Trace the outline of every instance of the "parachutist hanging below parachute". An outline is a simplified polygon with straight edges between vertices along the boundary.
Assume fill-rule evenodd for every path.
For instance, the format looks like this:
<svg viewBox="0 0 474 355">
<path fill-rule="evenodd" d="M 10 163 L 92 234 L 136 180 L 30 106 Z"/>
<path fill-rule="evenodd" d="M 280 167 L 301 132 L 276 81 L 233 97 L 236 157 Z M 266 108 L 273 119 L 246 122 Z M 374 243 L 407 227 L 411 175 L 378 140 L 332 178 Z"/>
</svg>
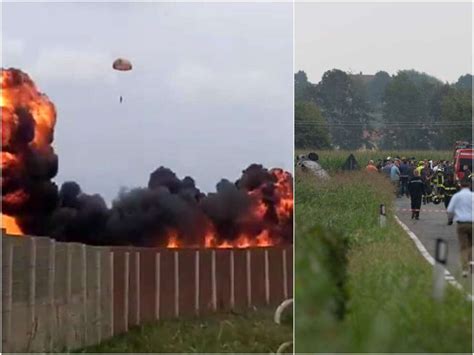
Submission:
<svg viewBox="0 0 474 355">
<path fill-rule="evenodd" d="M 132 65 L 130 61 L 126 59 L 122 58 L 118 58 L 113 62 L 113 66 L 112 66 L 114 70 L 123 71 L 128 71 L 132 70 Z M 120 96 L 119 101 L 121 103 L 123 102 L 123 98 L 121 94 Z"/>
</svg>

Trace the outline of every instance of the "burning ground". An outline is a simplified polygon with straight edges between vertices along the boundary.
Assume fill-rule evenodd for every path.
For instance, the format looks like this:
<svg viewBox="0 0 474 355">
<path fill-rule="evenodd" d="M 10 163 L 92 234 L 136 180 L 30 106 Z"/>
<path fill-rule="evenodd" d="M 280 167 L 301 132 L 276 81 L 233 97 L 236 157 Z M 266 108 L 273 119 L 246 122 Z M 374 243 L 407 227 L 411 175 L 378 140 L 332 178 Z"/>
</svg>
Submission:
<svg viewBox="0 0 474 355">
<path fill-rule="evenodd" d="M 130 245 L 172 247 L 236 247 L 265 246 L 291 243 L 293 234 L 293 191 L 291 174 L 280 169 L 269 170 L 258 164 L 250 165 L 235 183 L 224 179 L 216 185 L 216 192 L 205 194 L 198 190 L 192 177 L 179 178 L 168 168 L 160 167 L 150 174 L 148 186 L 121 191 L 109 209 L 101 196 L 84 193 L 76 182 L 66 182 L 59 189 L 52 180 L 57 173 L 58 159 L 52 146 L 56 116 L 55 106 L 45 95 L 40 93 L 28 75 L 16 69 L 1 70 L 2 155 L 2 227 L 12 234 L 48 235 L 60 241 L 75 241 L 99 245 Z"/>
</svg>

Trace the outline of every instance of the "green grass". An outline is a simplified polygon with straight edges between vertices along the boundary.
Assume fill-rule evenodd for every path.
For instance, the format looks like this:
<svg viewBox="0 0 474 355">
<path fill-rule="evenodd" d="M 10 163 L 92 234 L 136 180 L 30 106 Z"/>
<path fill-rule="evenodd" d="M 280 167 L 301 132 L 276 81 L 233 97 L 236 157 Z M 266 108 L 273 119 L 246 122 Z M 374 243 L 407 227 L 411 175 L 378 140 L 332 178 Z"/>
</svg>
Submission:
<svg viewBox="0 0 474 355">
<path fill-rule="evenodd" d="M 231 313 L 210 315 L 203 318 L 194 318 L 178 320 L 164 320 L 156 323 L 133 328 L 128 333 L 117 336 L 99 345 L 80 350 L 77 352 L 97 353 L 101 352 L 114 353 L 123 353 L 127 352 L 136 353 L 144 352 L 157 353 L 195 353 L 234 352 L 242 353 L 246 352 L 275 353 L 281 343 L 293 340 L 292 317 L 286 316 L 282 325 L 278 325 L 273 322 L 274 308 L 255 311 L 249 311 L 244 314 Z"/>
<path fill-rule="evenodd" d="M 343 150 L 298 150 L 295 154 L 306 154 L 312 151 L 318 153 L 320 162 L 323 168 L 331 171 L 335 171 L 339 170 L 351 152 L 353 153 L 361 167 L 366 166 L 368 161 L 372 160 L 376 161 L 388 157 L 396 157 L 396 156 L 409 158 L 414 157 L 418 160 L 426 159 L 441 160 L 452 160 L 452 156 L 453 152 L 449 150 L 443 151 L 431 151 L 425 150 L 417 151 L 413 150 L 391 151 L 376 150 L 378 151 L 364 150 L 349 151 Z"/>
<path fill-rule="evenodd" d="M 420 255 L 415 246 L 393 219 L 391 185 L 384 177 L 376 174 L 368 175 L 361 173 L 336 174 L 329 182 L 321 182 L 308 175 L 296 174 L 296 278 L 295 283 L 296 319 L 295 340 L 297 352 L 460 352 L 471 353 L 471 317 L 472 305 L 461 293 L 449 285 L 445 299 L 441 304 L 431 299 L 432 276 L 431 267 Z M 320 243 L 329 236 L 335 240 L 344 240 L 348 247 L 345 256 L 347 265 L 341 257 L 332 265 L 323 262 L 325 244 Z M 334 284 L 334 269 L 339 268 L 339 275 L 346 273 L 340 280 L 347 280 L 343 288 L 347 299 L 345 317 L 341 321 L 333 311 L 335 295 L 339 301 L 342 296 Z M 385 203 L 389 214 L 388 225 L 385 229 L 378 226 L 378 209 L 380 203 Z"/>
</svg>

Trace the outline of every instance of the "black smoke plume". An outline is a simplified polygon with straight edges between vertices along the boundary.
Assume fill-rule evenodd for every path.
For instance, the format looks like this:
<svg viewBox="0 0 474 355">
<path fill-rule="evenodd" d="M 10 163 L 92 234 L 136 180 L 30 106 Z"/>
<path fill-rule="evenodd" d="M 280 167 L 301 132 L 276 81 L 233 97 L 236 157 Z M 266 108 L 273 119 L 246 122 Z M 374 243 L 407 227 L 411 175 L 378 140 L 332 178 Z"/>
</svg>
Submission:
<svg viewBox="0 0 474 355">
<path fill-rule="evenodd" d="M 51 236 L 60 241 L 73 241 L 99 245 L 132 245 L 153 247 L 166 246 L 171 234 L 177 237 L 183 246 L 204 246 L 204 237 L 212 229 L 220 241 L 234 241 L 243 234 L 255 237 L 266 229 L 281 242 L 292 243 L 292 219 L 278 221 L 272 205 L 278 202 L 274 195 L 276 178 L 268 170 L 259 165 L 252 165 L 243 172 L 240 179 L 234 183 L 224 179 L 217 184 L 215 192 L 206 195 L 197 188 L 192 178 L 186 177 L 181 180 L 169 169 L 162 167 L 155 170 L 150 176 L 148 187 L 122 190 L 108 209 L 101 196 L 84 194 L 76 182 L 67 182 L 62 185 L 59 194 L 58 205 L 51 217 L 49 225 Z M 257 218 L 251 211 L 259 201 L 257 197 L 248 192 L 260 189 L 264 204 L 269 207 L 265 218 Z"/>
</svg>

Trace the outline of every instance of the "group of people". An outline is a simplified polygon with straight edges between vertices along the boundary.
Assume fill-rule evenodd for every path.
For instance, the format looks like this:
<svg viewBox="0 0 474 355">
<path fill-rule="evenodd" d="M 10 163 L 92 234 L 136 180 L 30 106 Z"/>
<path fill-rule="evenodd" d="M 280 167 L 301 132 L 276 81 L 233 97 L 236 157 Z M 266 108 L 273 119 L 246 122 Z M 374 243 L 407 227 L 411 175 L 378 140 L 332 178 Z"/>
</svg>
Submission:
<svg viewBox="0 0 474 355">
<path fill-rule="evenodd" d="M 472 189 L 472 173 L 467 165 L 463 167 L 465 177 L 458 184 L 455 180 L 455 172 L 452 163 L 448 161 L 430 161 L 426 160 L 418 161 L 414 159 L 388 157 L 384 161 L 380 160 L 376 165 L 371 159 L 365 169 L 369 172 L 379 172 L 385 174 L 393 184 L 398 199 L 405 195 L 411 199 L 411 205 L 412 219 L 419 220 L 421 205 L 424 197 L 426 202 L 428 197 L 436 193 L 435 197 L 442 194 L 448 217 L 448 225 L 457 224 L 457 233 L 461 251 L 462 275 L 467 278 L 469 268 L 473 269 L 472 260 L 472 206 L 474 199 Z"/>
<path fill-rule="evenodd" d="M 372 172 L 380 172 L 386 175 L 392 183 L 397 197 L 407 196 L 411 198 L 412 219 L 419 219 L 419 215 L 422 202 L 427 203 L 435 196 L 443 196 L 445 207 L 447 208 L 452 197 L 459 189 L 455 181 L 454 174 L 454 167 L 450 161 L 442 160 L 437 161 L 427 160 L 422 160 L 418 161 L 414 158 L 395 158 L 387 157 L 385 160 L 379 160 L 376 165 L 373 160 L 369 160 L 366 170 Z M 471 175 L 468 171 L 466 176 Z"/>
</svg>

